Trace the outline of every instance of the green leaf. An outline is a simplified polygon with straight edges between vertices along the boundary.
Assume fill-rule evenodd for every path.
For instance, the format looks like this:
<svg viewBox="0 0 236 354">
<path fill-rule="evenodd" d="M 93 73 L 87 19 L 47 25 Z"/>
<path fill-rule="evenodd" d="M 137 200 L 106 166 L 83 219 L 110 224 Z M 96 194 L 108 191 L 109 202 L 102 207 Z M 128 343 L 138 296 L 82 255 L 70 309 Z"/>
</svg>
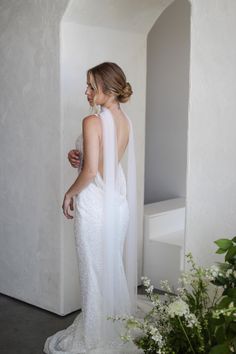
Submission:
<svg viewBox="0 0 236 354">
<path fill-rule="evenodd" d="M 210 351 L 209 354 L 231 354 L 232 352 L 230 350 L 228 345 L 226 344 L 222 344 L 214 346 Z"/>
<path fill-rule="evenodd" d="M 229 304 L 232 302 L 232 298 L 228 297 L 229 296 L 224 296 L 220 302 L 217 306 L 217 308 L 221 309 L 226 308 L 228 308 Z"/>
<path fill-rule="evenodd" d="M 229 288 L 231 289 L 227 289 L 227 294 L 231 299 L 232 301 L 232 299 L 236 300 L 236 288 Z"/>
<path fill-rule="evenodd" d="M 215 252 L 218 254 L 222 254 L 226 252 L 228 250 L 225 250 L 220 248 Z"/>
<path fill-rule="evenodd" d="M 221 239 L 214 241 L 217 245 L 220 248 L 224 250 L 226 250 L 233 245 L 233 244 L 232 240 L 226 239 Z"/>
<path fill-rule="evenodd" d="M 236 235 L 232 240 L 235 244 L 236 242 Z"/>
<path fill-rule="evenodd" d="M 215 328 L 216 327 L 221 325 L 225 323 L 225 320 L 223 316 L 218 317 L 220 318 L 210 318 L 209 322 L 211 326 Z"/>
<path fill-rule="evenodd" d="M 216 266 L 217 264 L 221 272 L 222 270 L 223 274 L 225 272 L 232 267 L 230 266 L 232 265 L 228 265 L 230 264 L 223 262 L 225 263 L 220 262 L 216 262 Z"/>
<path fill-rule="evenodd" d="M 233 347 L 234 345 L 234 350 L 236 350 L 236 336 L 232 341 Z"/>
<path fill-rule="evenodd" d="M 217 343 L 222 344 L 223 344 L 226 338 L 225 337 L 225 326 L 219 326 L 216 330 L 215 334 L 217 341 Z"/>
<path fill-rule="evenodd" d="M 225 261 L 228 261 L 236 255 L 236 246 L 233 246 L 229 248 L 227 252 L 225 257 Z"/>
<path fill-rule="evenodd" d="M 232 322 L 231 322 L 229 326 L 229 327 L 236 335 L 236 323 Z M 236 336 L 235 338 L 235 346 L 236 344 Z"/>
</svg>

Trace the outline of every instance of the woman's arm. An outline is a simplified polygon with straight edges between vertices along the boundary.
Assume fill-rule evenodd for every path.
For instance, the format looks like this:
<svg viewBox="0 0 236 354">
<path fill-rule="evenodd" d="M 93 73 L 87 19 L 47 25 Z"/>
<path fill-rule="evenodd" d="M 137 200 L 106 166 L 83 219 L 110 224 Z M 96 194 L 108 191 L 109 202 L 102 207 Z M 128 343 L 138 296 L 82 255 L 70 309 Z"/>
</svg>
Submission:
<svg viewBox="0 0 236 354">
<path fill-rule="evenodd" d="M 82 170 L 77 178 L 65 194 L 65 195 L 62 207 L 64 213 L 67 218 L 74 218 L 68 212 L 69 207 L 73 211 L 73 201 L 70 200 L 76 195 L 80 193 L 93 179 L 96 175 L 98 170 L 99 152 L 99 140 L 98 129 L 99 119 L 94 115 L 83 118 L 83 151 L 84 157 Z"/>
</svg>

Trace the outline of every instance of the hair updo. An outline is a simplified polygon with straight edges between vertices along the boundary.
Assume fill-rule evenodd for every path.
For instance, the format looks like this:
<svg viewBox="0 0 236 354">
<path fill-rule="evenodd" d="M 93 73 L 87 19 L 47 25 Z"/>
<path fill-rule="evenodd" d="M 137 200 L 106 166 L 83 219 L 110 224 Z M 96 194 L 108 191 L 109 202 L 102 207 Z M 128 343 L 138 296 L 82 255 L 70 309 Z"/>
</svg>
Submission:
<svg viewBox="0 0 236 354">
<path fill-rule="evenodd" d="M 94 82 L 94 86 L 95 91 L 98 91 L 98 85 L 100 85 L 102 89 L 103 93 L 108 94 L 113 93 L 116 97 L 119 102 L 124 103 L 128 101 L 133 92 L 130 83 L 126 81 L 126 77 L 123 71 L 117 64 L 110 62 L 104 62 L 92 68 L 87 71 L 87 76 L 93 75 Z"/>
</svg>

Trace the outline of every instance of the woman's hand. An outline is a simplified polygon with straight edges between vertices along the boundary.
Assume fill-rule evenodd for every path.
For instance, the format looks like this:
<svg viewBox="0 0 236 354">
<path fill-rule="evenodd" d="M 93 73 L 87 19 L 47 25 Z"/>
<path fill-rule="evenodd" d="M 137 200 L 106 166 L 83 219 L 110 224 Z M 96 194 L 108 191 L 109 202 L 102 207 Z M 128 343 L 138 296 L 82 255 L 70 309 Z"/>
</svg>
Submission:
<svg viewBox="0 0 236 354">
<path fill-rule="evenodd" d="M 79 158 L 80 153 L 79 150 L 73 149 L 74 150 L 70 150 L 68 154 L 68 159 L 72 167 L 77 168 L 80 166 L 81 161 L 80 160 L 80 156 Z"/>
<path fill-rule="evenodd" d="M 69 210 L 73 211 L 74 209 L 73 201 L 73 197 L 72 197 L 67 194 L 65 194 L 62 206 L 63 212 L 64 215 L 69 219 L 73 219 L 73 216 L 69 214 Z"/>
</svg>

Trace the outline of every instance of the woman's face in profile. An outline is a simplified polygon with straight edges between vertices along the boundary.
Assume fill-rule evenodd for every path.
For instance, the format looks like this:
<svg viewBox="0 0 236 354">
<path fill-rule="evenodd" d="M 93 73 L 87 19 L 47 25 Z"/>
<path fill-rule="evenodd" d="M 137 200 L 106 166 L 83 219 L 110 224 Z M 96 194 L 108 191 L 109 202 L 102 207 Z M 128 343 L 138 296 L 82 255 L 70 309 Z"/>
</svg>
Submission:
<svg viewBox="0 0 236 354">
<path fill-rule="evenodd" d="M 87 87 L 85 93 L 85 94 L 87 97 L 88 103 L 89 101 L 90 106 L 93 106 L 94 105 L 95 89 L 94 89 L 88 79 L 87 81 Z"/>
<path fill-rule="evenodd" d="M 98 86 L 98 90 L 97 91 L 94 89 L 95 85 L 94 84 L 94 80 L 92 75 L 89 75 L 87 81 L 87 87 L 85 93 L 85 94 L 90 105 L 91 106 L 95 105 L 94 104 L 94 97 L 95 99 L 95 103 L 98 105 L 102 105 L 106 102 L 109 97 L 109 96 L 103 93 L 102 88 L 100 84 L 96 85 Z"/>
</svg>

